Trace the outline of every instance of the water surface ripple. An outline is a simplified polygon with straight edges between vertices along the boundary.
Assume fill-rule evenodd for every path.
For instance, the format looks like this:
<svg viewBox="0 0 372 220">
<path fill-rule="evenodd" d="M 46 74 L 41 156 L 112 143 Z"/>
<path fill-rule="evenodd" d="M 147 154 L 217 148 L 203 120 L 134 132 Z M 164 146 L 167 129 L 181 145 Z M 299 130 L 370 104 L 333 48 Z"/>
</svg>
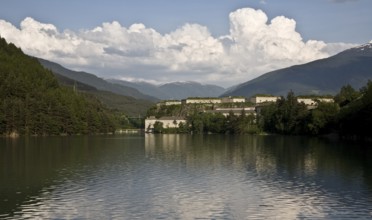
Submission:
<svg viewBox="0 0 372 220">
<path fill-rule="evenodd" d="M 15 140 L 0 140 L 0 156 L 1 162 L 0 219 L 372 219 L 372 164 L 369 159 L 371 150 L 360 145 L 302 137 L 261 136 L 189 135 L 125 135 L 119 136 L 31 138 Z"/>
</svg>

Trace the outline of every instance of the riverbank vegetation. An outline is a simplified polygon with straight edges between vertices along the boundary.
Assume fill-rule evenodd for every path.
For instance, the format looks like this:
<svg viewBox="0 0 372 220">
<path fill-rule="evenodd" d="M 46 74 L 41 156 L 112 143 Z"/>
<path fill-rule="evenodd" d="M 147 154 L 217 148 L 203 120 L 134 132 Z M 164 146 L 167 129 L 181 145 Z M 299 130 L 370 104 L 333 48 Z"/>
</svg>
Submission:
<svg viewBox="0 0 372 220">
<path fill-rule="evenodd" d="M 324 135 L 334 133 L 346 138 L 359 139 L 372 139 L 372 133 L 368 128 L 372 121 L 372 83 L 370 80 L 366 85 L 358 91 L 348 85 L 342 87 L 340 91 L 335 97 L 335 103 L 318 102 L 317 107 L 313 109 L 308 110 L 304 104 L 296 102 L 296 98 L 292 92 L 288 93 L 287 98 L 283 98 L 274 103 L 262 108 L 262 112 L 260 118 L 260 126 L 263 131 L 282 134 L 309 135 Z"/>
<path fill-rule="evenodd" d="M 368 128 L 372 121 L 372 83 L 370 80 L 366 85 L 358 91 L 348 85 L 342 87 L 340 91 L 334 98 L 334 102 L 325 102 L 317 101 L 316 105 L 311 107 L 307 106 L 302 102 L 298 102 L 294 93 L 290 91 L 286 97 L 282 97 L 275 102 L 269 103 L 262 105 L 256 106 L 256 114 L 246 113 L 243 109 L 240 115 L 231 113 L 225 116 L 220 113 L 211 113 L 206 111 L 214 107 L 210 105 L 204 106 L 199 104 L 186 106 L 182 105 L 164 106 L 150 109 L 147 115 L 153 115 L 160 117 L 165 115 L 182 116 L 186 118 L 187 123 L 179 128 L 164 128 L 158 123 L 153 132 L 164 133 L 218 133 L 241 134 L 253 134 L 272 133 L 288 135 L 309 135 L 313 136 L 320 135 L 337 134 L 345 138 L 360 139 L 372 139 L 372 133 Z"/>
</svg>

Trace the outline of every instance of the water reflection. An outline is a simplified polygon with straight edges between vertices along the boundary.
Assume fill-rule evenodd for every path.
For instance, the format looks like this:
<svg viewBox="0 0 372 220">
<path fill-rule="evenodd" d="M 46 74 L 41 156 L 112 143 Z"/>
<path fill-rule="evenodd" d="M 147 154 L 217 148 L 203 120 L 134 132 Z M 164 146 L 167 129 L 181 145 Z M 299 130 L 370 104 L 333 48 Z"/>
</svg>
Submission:
<svg viewBox="0 0 372 220">
<path fill-rule="evenodd" d="M 36 138 L 9 140 L 0 139 L 0 218 L 11 219 L 23 218 L 92 219 L 178 219 L 269 219 L 324 218 L 329 219 L 372 218 L 372 193 L 370 149 L 341 142 L 334 142 L 314 138 L 271 136 L 182 135 L 164 135 L 146 134 L 146 136 L 132 135 L 117 136 Z"/>
<path fill-rule="evenodd" d="M 306 218 L 318 218 L 347 219 L 359 216 L 372 217 L 370 205 L 372 201 L 371 184 L 371 163 L 367 156 L 372 150 L 339 142 L 332 142 L 315 138 L 272 136 L 265 137 L 259 136 L 217 136 L 213 135 L 201 136 L 159 135 L 147 135 L 146 140 L 146 157 L 156 158 L 168 162 L 176 160 L 181 161 L 188 171 L 201 174 L 195 177 L 199 179 L 208 178 L 200 182 L 212 184 L 198 191 L 209 191 L 209 195 L 213 195 L 212 202 L 207 205 L 215 205 L 207 210 L 216 210 L 216 203 L 220 204 L 219 210 L 228 215 L 239 213 L 238 218 L 276 218 L 283 219 Z M 187 211 L 198 210 L 199 204 L 194 206 L 190 201 L 190 207 L 179 207 L 175 208 Z M 195 201 L 204 201 L 203 197 L 191 199 Z M 245 204 L 249 206 L 243 207 L 239 204 Z M 246 211 L 241 213 L 241 207 Z M 237 211 L 234 207 L 240 207 Z"/>
<path fill-rule="evenodd" d="M 66 204 L 60 204 L 60 202 L 69 203 L 76 202 L 74 194 L 78 195 L 84 192 L 86 187 L 95 181 L 94 179 L 89 179 L 89 172 L 110 167 L 108 164 L 112 160 L 118 160 L 121 155 L 130 156 L 130 154 L 118 154 L 120 151 L 128 149 L 121 146 L 139 142 L 141 146 L 144 138 L 126 138 L 114 139 L 105 136 L 93 137 L 83 136 L 85 137 L 55 137 L 8 139 L 0 139 L 0 217 L 23 217 L 28 216 L 49 218 L 49 215 L 41 215 L 40 211 L 44 209 L 51 209 L 43 214 L 48 213 L 52 210 L 56 213 L 60 212 L 66 215 L 73 214 L 74 206 Z M 62 201 L 62 195 L 65 197 L 71 196 L 68 200 Z M 143 149 L 139 148 L 134 148 L 140 150 L 143 155 Z M 107 151 L 107 146 L 110 146 L 111 150 Z M 52 202 L 48 201 L 50 199 L 56 200 Z M 114 149 L 120 148 L 118 151 Z"/>
</svg>

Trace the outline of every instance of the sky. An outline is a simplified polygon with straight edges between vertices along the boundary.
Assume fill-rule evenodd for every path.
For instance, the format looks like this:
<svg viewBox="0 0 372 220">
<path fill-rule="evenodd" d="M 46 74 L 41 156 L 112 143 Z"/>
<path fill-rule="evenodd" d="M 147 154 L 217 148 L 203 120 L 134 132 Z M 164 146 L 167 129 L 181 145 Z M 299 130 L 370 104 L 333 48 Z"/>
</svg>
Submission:
<svg viewBox="0 0 372 220">
<path fill-rule="evenodd" d="M 273 70 L 328 57 L 354 46 L 370 42 L 372 38 L 372 0 L 366 0 L 186 0 L 68 0 L 64 1 L 52 0 L 35 0 L 31 1 L 13 0 L 2 0 L 0 10 L 0 36 L 20 47 L 27 54 L 56 62 L 70 69 L 89 72 L 103 78 L 113 78 L 134 81 L 144 81 L 158 84 L 177 81 L 195 81 L 206 84 L 214 84 L 227 87 L 245 82 Z"/>
</svg>

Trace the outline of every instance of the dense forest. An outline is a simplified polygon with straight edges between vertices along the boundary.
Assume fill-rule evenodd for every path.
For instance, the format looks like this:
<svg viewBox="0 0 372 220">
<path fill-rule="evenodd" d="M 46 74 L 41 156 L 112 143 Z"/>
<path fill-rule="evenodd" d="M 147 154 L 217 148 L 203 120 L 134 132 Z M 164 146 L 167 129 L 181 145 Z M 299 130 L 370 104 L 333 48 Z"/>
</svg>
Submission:
<svg viewBox="0 0 372 220">
<path fill-rule="evenodd" d="M 39 61 L 46 69 L 51 70 L 56 77 L 60 85 L 70 87 L 82 92 L 92 95 L 102 102 L 107 107 L 111 109 L 115 109 L 123 113 L 128 116 L 134 117 L 138 117 L 139 114 L 143 116 L 146 112 L 154 103 L 155 99 L 144 95 L 135 89 L 116 84 L 110 83 L 103 79 L 96 76 L 97 75 L 79 71 L 73 71 L 65 68 L 59 64 L 38 58 Z M 146 100 L 144 99 L 150 99 L 153 101 Z"/>
<path fill-rule="evenodd" d="M 372 83 L 370 80 L 359 92 L 349 85 L 343 86 L 340 91 L 335 97 L 335 103 L 329 103 L 319 102 L 316 108 L 308 110 L 304 104 L 297 102 L 293 92 L 289 92 L 286 98 L 282 98 L 275 103 L 262 108 L 259 124 L 263 131 L 282 134 L 309 135 L 320 135 L 336 133 L 345 138 L 357 138 L 359 139 L 372 138 L 372 132 L 368 129 L 372 122 Z"/>
<path fill-rule="evenodd" d="M 95 97 L 79 93 L 70 88 L 60 86 L 56 78 L 52 73 L 41 66 L 37 59 L 31 57 L 24 54 L 21 50 L 12 44 L 8 44 L 5 39 L 0 37 L 0 135 L 10 136 L 25 135 L 59 135 L 104 133 L 113 132 L 116 127 L 115 119 L 112 113 L 101 104 Z"/>
<path fill-rule="evenodd" d="M 334 98 L 335 102 L 317 102 L 316 108 L 309 108 L 303 103 L 297 101 L 297 98 L 291 90 L 286 97 L 282 97 L 276 102 L 259 106 L 256 108 L 257 116 L 250 114 L 246 114 L 243 110 L 240 116 L 235 115 L 231 113 L 226 117 L 219 113 L 205 113 L 202 105 L 178 106 L 163 106 L 149 109 L 148 114 L 158 117 L 166 115 L 185 116 L 187 120 L 187 124 L 183 125 L 176 129 L 174 128 L 167 130 L 158 125 L 154 128 L 154 132 L 203 133 L 256 134 L 267 133 L 272 133 L 288 135 L 318 135 L 337 134 L 344 138 L 361 139 L 372 139 L 372 132 L 368 129 L 372 123 L 372 83 L 370 80 L 366 85 L 358 91 L 349 85 L 343 86 L 340 91 Z"/>
</svg>

